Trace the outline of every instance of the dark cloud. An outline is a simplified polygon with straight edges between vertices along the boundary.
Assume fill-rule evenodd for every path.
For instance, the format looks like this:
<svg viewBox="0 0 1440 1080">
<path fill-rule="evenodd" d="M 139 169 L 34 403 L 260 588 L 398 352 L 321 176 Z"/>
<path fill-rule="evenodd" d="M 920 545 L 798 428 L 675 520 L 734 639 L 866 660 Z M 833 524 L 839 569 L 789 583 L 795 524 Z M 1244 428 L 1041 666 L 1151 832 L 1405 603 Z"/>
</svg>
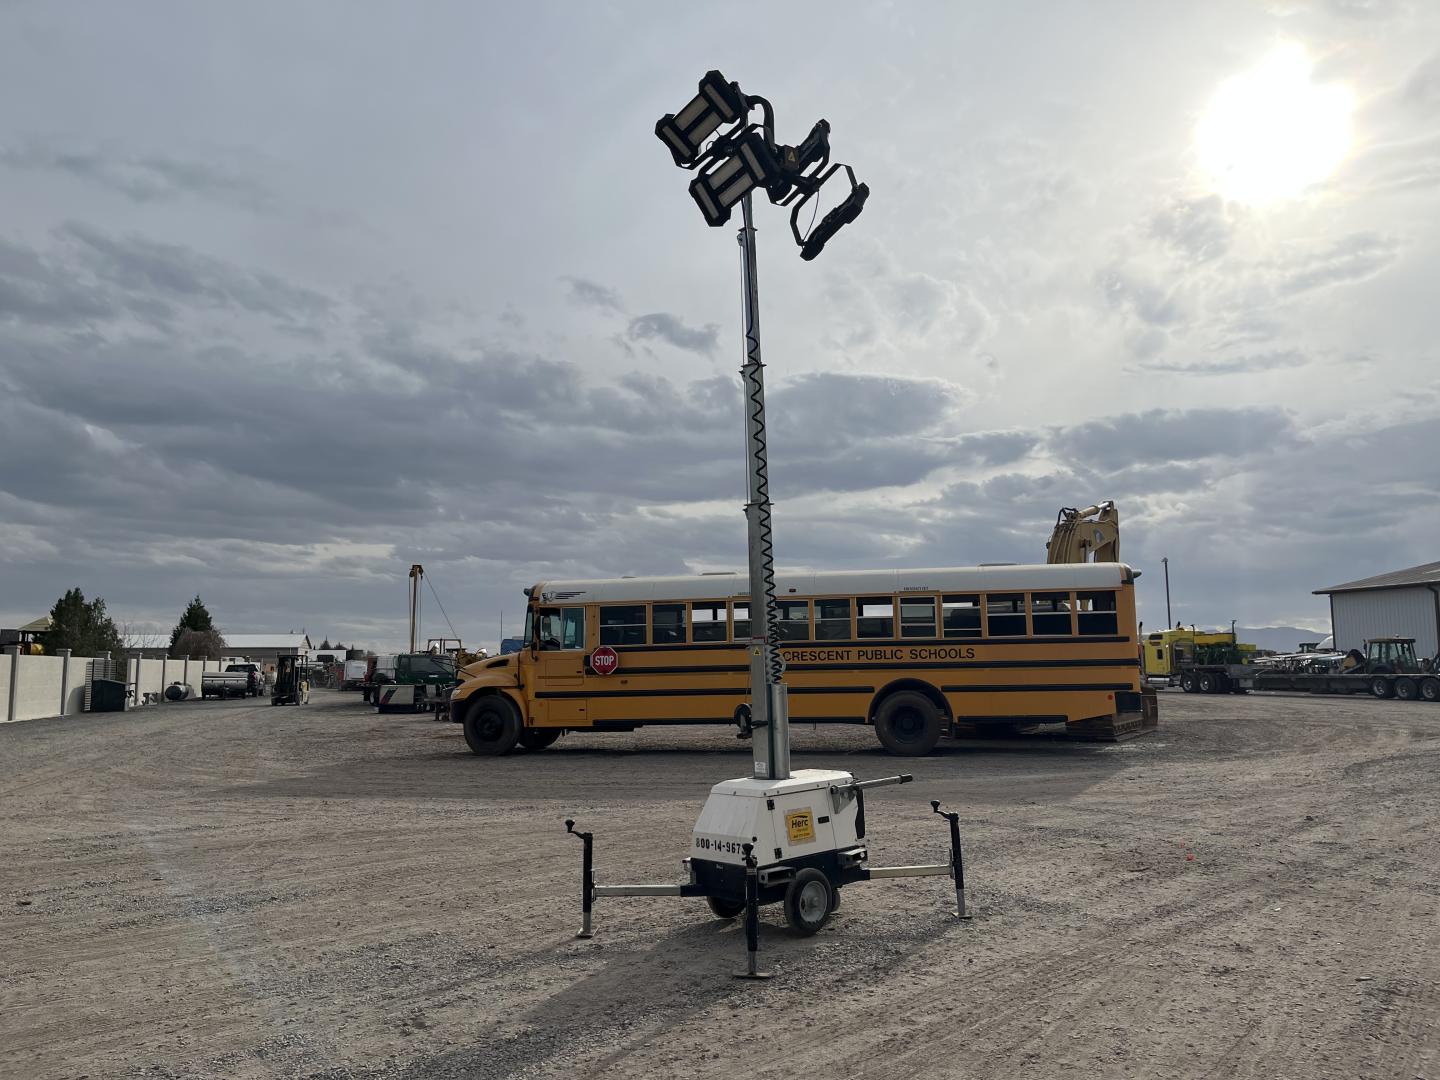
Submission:
<svg viewBox="0 0 1440 1080">
<path fill-rule="evenodd" d="M 128 154 L 109 149 L 64 149 L 36 139 L 24 143 L 0 148 L 0 165 L 16 169 L 67 174 L 120 194 L 137 203 L 165 202 L 187 197 L 197 197 L 257 210 L 269 208 L 276 199 L 263 184 L 210 163 L 156 154 Z"/>
<path fill-rule="evenodd" d="M 1406 81 L 1403 92 L 1404 98 L 1408 103 L 1425 108 L 1431 108 L 1440 103 L 1440 52 L 1417 67 Z"/>
<path fill-rule="evenodd" d="M 74 328 L 115 317 L 119 310 L 108 297 L 78 281 L 69 269 L 56 265 L 34 250 L 0 239 L 0 322 L 8 321 L 60 328 Z"/>
<path fill-rule="evenodd" d="M 561 279 L 568 285 L 568 298 L 572 303 L 584 307 L 589 307 L 612 313 L 623 313 L 623 304 L 616 290 L 584 278 L 568 276 Z"/>
<path fill-rule="evenodd" d="M 708 324 L 699 328 L 688 327 L 680 318 L 672 314 L 662 312 L 643 315 L 634 318 L 629 322 L 625 336 L 631 342 L 663 341 L 677 348 L 709 356 L 716 349 L 719 327 L 715 324 Z"/>
<path fill-rule="evenodd" d="M 1139 370 L 1162 373 L 1208 376 L 1233 375 L 1302 367 L 1309 362 L 1303 354 L 1293 350 L 1278 350 L 1265 353 L 1187 362 L 1173 361 L 1155 361 L 1137 366 Z"/>
<path fill-rule="evenodd" d="M 1298 257 L 1282 267 L 1278 288 L 1281 293 L 1290 295 L 1334 285 L 1358 282 L 1374 276 L 1390 266 L 1398 258 L 1400 244 L 1393 238 L 1367 232 L 1348 236 L 1326 249 Z"/>
<path fill-rule="evenodd" d="M 1214 458 L 1234 458 L 1291 443 L 1298 439 L 1291 416 L 1277 407 L 1157 409 L 1092 421 L 1053 433 L 1049 444 L 1067 458 L 1097 469 L 1117 469 L 1133 461 L 1167 462 Z"/>
<path fill-rule="evenodd" d="M 1176 200 L 1154 216 L 1150 223 L 1150 232 L 1193 263 L 1203 263 L 1223 256 L 1229 249 L 1234 230 L 1227 216 L 1224 202 L 1217 194 L 1206 197 Z"/>
<path fill-rule="evenodd" d="M 957 443 L 957 460 L 992 466 L 1012 464 L 1029 454 L 1040 442 L 1039 437 L 1030 433 L 1011 431 L 993 431 L 964 436 Z"/>
<path fill-rule="evenodd" d="M 133 296 L 144 294 L 162 303 L 189 302 L 228 307 L 282 320 L 301 321 L 319 316 L 332 308 L 332 301 L 316 292 L 287 282 L 270 273 L 245 269 L 182 246 L 157 242 L 138 236 L 116 237 L 82 222 L 69 222 L 57 234 L 71 246 L 77 263 L 99 280 Z"/>
</svg>

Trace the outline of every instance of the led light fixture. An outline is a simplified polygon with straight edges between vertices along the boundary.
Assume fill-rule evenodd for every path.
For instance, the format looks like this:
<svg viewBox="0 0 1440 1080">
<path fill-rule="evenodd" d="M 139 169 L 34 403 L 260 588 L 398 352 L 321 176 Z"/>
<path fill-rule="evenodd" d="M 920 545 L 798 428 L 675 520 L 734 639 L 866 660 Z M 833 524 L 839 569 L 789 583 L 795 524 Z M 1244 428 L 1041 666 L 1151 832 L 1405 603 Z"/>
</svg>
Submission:
<svg viewBox="0 0 1440 1080">
<path fill-rule="evenodd" d="M 666 114 L 655 124 L 655 133 L 670 149 L 676 165 L 687 168 L 695 163 L 706 140 L 723 124 L 732 123 L 744 116 L 747 110 L 745 99 L 737 84 L 727 82 L 719 71 L 711 70 L 699 82 L 699 93 L 676 114 Z"/>
<path fill-rule="evenodd" d="M 690 192 L 710 227 L 721 226 L 729 220 L 731 208 L 756 186 L 763 187 L 777 181 L 781 175 L 780 164 L 760 128 L 750 128 L 725 146 L 712 149 L 712 161 L 689 185 Z"/>
</svg>

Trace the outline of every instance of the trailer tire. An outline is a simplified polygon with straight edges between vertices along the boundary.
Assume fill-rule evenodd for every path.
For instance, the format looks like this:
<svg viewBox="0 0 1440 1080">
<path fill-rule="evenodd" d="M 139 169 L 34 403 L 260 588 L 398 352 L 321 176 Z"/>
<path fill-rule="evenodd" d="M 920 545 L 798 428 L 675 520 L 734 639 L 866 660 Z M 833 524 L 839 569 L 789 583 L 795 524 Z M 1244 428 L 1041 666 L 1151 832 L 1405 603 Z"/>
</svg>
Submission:
<svg viewBox="0 0 1440 1080">
<path fill-rule="evenodd" d="M 1415 701 L 1418 696 L 1418 687 L 1414 679 L 1402 677 L 1396 680 L 1394 684 L 1394 694 L 1397 699 L 1408 701 Z"/>
<path fill-rule="evenodd" d="M 1217 687 L 1216 678 L 1211 672 L 1199 672 L 1197 679 L 1197 685 L 1199 692 L 1206 694 L 1213 694 L 1217 692 Z"/>
<path fill-rule="evenodd" d="M 1440 680 L 1432 676 L 1422 679 L 1419 685 L 1419 694 L 1422 699 L 1428 702 L 1435 702 L 1440 701 Z"/>
<path fill-rule="evenodd" d="M 501 756 L 509 753 L 516 745 L 522 733 L 521 721 L 513 705 L 506 699 L 497 695 L 486 695 L 464 712 L 463 729 L 466 743 L 474 754 L 482 756 Z"/>
<path fill-rule="evenodd" d="M 564 729 L 558 728 L 526 728 L 521 731 L 519 738 L 519 745 L 528 751 L 538 751 L 548 747 L 558 740 Z"/>
<path fill-rule="evenodd" d="M 833 888 L 825 874 L 816 868 L 808 867 L 799 870 L 786 889 L 784 907 L 787 922 L 793 931 L 802 936 L 810 936 L 818 932 L 828 920 L 833 908 Z"/>
<path fill-rule="evenodd" d="M 726 920 L 734 918 L 745 912 L 746 907 L 745 900 L 735 900 L 723 897 L 710 896 L 706 898 L 707 906 L 718 919 Z"/>
<path fill-rule="evenodd" d="M 1182 690 L 1187 693 L 1192 693 L 1196 692 L 1196 680 L 1193 672 L 1187 671 L 1180 674 L 1180 685 Z"/>
<path fill-rule="evenodd" d="M 875 714 L 875 727 L 878 738 L 888 751 L 899 756 L 925 756 L 933 750 L 943 733 L 944 720 L 940 711 L 928 697 L 917 691 L 903 690 L 891 694 L 882 701 Z"/>
<path fill-rule="evenodd" d="M 1377 698 L 1390 698 L 1393 693 L 1393 685 L 1389 680 L 1382 677 L 1375 677 L 1370 680 L 1370 689 L 1373 696 Z"/>
</svg>

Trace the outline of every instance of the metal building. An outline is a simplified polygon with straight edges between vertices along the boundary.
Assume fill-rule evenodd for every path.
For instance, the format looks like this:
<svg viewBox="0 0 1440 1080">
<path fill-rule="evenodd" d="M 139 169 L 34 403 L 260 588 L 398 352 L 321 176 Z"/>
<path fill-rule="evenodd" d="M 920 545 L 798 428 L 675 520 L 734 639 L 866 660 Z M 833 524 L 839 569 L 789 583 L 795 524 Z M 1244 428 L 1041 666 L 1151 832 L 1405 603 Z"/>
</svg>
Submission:
<svg viewBox="0 0 1440 1080">
<path fill-rule="evenodd" d="M 1434 657 L 1440 648 L 1440 562 L 1433 562 L 1313 591 L 1318 595 L 1329 595 L 1335 647 L 1342 650 L 1364 649 L 1364 640 L 1389 636 L 1414 637 L 1417 656 Z"/>
</svg>

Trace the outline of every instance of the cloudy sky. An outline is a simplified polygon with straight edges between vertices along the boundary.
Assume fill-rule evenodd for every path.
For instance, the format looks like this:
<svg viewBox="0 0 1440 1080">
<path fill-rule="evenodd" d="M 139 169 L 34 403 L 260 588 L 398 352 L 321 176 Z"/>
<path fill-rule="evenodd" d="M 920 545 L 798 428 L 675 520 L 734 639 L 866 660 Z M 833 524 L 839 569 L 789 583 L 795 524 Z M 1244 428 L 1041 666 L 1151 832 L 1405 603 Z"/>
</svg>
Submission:
<svg viewBox="0 0 1440 1080">
<path fill-rule="evenodd" d="M 1440 7 L 1422 0 L 1208 3 L 918 3 L 714 6 L 542 3 L 0 4 L 0 626 L 32 619 L 75 584 L 133 627 L 167 629 L 196 591 L 230 631 L 298 630 L 378 647 L 403 640 L 408 565 L 421 562 L 466 641 L 491 644 L 520 622 L 523 585 L 545 578 L 735 569 L 744 565 L 737 259 L 732 229 L 707 229 L 652 128 L 712 66 L 776 103 L 780 138 L 795 142 L 826 116 L 835 149 L 873 188 L 865 213 L 812 264 L 799 260 L 779 209 L 758 207 L 778 554 L 782 567 L 842 568 L 1039 560 L 1058 507 L 1116 499 L 1148 625 L 1165 621 L 1160 558 L 1169 555 L 1176 614 L 1190 623 L 1328 623 L 1317 587 L 1438 558 L 1440 157 Z M 427 634 L 446 629 L 428 594 Z"/>
</svg>

